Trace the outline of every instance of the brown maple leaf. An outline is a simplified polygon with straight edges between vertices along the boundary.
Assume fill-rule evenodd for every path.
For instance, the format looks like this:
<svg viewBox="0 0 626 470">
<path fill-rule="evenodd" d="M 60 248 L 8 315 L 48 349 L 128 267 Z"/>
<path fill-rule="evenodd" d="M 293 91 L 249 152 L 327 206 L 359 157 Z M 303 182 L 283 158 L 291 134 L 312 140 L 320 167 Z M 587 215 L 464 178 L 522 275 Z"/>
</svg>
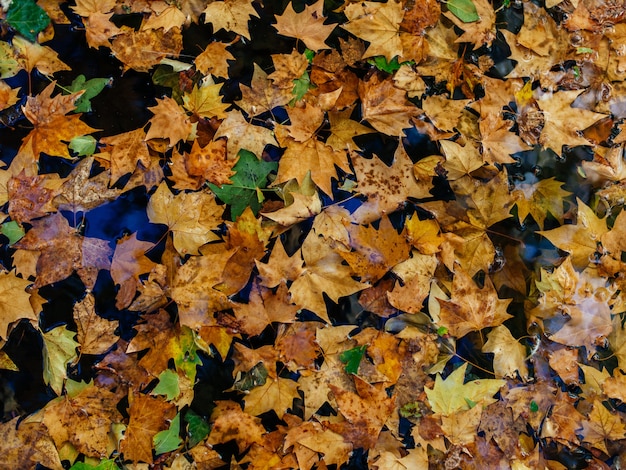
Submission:
<svg viewBox="0 0 626 470">
<path fill-rule="evenodd" d="M 372 449 L 375 445 L 383 426 L 395 408 L 395 397 L 389 398 L 383 387 L 369 384 L 357 376 L 353 376 L 355 384 L 356 392 L 347 391 L 335 386 L 330 387 L 335 397 L 340 412 L 347 421 L 329 424 L 328 427 L 339 434 L 343 435 L 346 441 L 352 443 L 355 448 Z"/>
<path fill-rule="evenodd" d="M 197 70 L 206 75 L 211 74 L 218 77 L 228 78 L 228 61 L 234 61 L 235 57 L 226 48 L 231 44 L 227 44 L 217 41 L 209 43 L 205 48 L 204 51 L 197 56 L 194 60 Z"/>
<path fill-rule="evenodd" d="M 114 333 L 118 326 L 118 321 L 109 321 L 97 314 L 94 295 L 90 292 L 80 301 L 75 304 L 73 310 L 73 316 L 77 326 L 77 340 L 80 345 L 79 348 L 81 354 L 88 354 L 97 355 L 106 353 L 120 337 Z"/>
<path fill-rule="evenodd" d="M 242 411 L 241 406 L 236 402 L 224 400 L 218 400 L 210 418 L 212 426 L 208 441 L 211 445 L 223 443 L 233 440 L 235 440 L 240 452 L 244 451 L 254 443 L 262 444 L 262 435 L 266 432 L 264 428 L 261 424 L 261 419 L 254 417 L 249 414 Z"/>
<path fill-rule="evenodd" d="M 153 447 L 153 438 L 157 432 L 161 431 L 167 428 L 169 421 L 176 415 L 176 408 L 175 404 L 166 402 L 165 400 L 138 393 L 130 395 L 130 406 L 128 410 L 129 417 L 129 423 L 126 429 L 125 435 L 120 445 L 120 450 L 124 453 L 124 457 L 135 462 L 153 463 L 152 451 Z"/>
<path fill-rule="evenodd" d="M 391 167 L 387 166 L 384 162 L 377 157 L 369 159 L 362 157 L 357 157 L 352 160 L 358 184 L 357 190 L 368 198 L 351 216 L 354 221 L 360 223 L 367 223 L 378 219 L 384 214 L 389 214 L 401 208 L 403 203 L 410 197 L 419 199 L 430 197 L 430 190 L 432 186 L 431 178 L 426 181 L 416 179 L 413 172 L 413 164 L 401 142 L 399 142 Z"/>
<path fill-rule="evenodd" d="M 153 67 L 157 65 L 168 56 L 178 57 L 183 47 L 181 29 L 176 27 L 165 32 L 163 28 L 155 30 L 151 29 L 142 31 L 126 30 L 114 37 L 110 46 L 114 56 L 124 64 L 124 70 L 132 69 L 141 72 L 147 72 Z"/>
<path fill-rule="evenodd" d="M 33 226 L 21 240 L 13 246 L 23 249 L 39 251 L 40 255 L 37 261 L 37 278 L 34 286 L 39 287 L 63 280 L 76 271 L 87 288 L 92 288 L 95 284 L 97 273 L 100 269 L 109 269 L 111 250 L 106 241 L 94 238 L 83 237 L 76 232 L 61 214 L 58 213 L 33 221 Z"/>
<path fill-rule="evenodd" d="M 111 169 L 111 184 L 115 184 L 121 177 L 129 173 L 133 173 L 139 164 L 146 168 L 150 166 L 150 157 L 148 148 L 146 142 L 147 138 L 143 127 L 135 130 L 100 139 L 100 143 L 104 144 L 103 152 L 108 152 L 109 154 Z"/>
<path fill-rule="evenodd" d="M 362 118 L 378 131 L 391 136 L 403 135 L 403 129 L 411 127 L 410 118 L 421 115 L 421 110 L 407 100 L 406 91 L 396 87 L 391 78 L 385 78 L 380 74 L 374 74 L 366 81 L 360 82 L 358 92 L 361 99 Z"/>
<path fill-rule="evenodd" d="M 90 384 L 78 392 L 70 395 L 61 397 L 48 403 L 43 410 L 43 422 L 48 429 L 49 435 L 53 438 L 56 445 L 60 447 L 69 442 L 80 452 L 91 457 L 100 457 L 107 454 L 107 450 L 109 443 L 109 432 L 113 424 L 121 423 L 123 418 L 117 408 L 119 397 L 107 389 Z"/>
<path fill-rule="evenodd" d="M 150 272 L 155 266 L 154 262 L 145 256 L 145 253 L 154 247 L 153 243 L 145 242 L 137 239 L 137 234 L 133 233 L 132 235 L 126 236 L 117 243 L 113 256 L 110 270 L 112 278 L 115 284 L 119 285 L 119 290 L 116 296 L 116 304 L 117 308 L 122 309 L 130 305 L 140 284 L 139 275 Z"/>
<path fill-rule="evenodd" d="M 485 328 L 499 325 L 512 316 L 505 311 L 512 299 L 499 299 L 494 287 L 489 277 L 487 276 L 483 287 L 479 288 L 470 276 L 459 267 L 455 272 L 452 288 L 452 295 L 450 300 L 437 299 L 441 307 L 439 323 L 447 327 L 451 335 L 461 337 L 472 331 L 479 331 Z"/>
</svg>

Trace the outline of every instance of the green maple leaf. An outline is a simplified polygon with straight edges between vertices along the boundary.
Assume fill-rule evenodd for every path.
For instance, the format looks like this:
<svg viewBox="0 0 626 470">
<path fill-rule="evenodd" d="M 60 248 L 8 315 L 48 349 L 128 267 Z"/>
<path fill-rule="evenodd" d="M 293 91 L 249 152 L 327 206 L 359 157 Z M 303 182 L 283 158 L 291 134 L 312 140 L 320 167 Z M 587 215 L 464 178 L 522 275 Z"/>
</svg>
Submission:
<svg viewBox="0 0 626 470">
<path fill-rule="evenodd" d="M 34 0 L 19 0 L 12 3 L 6 16 L 7 23 L 23 36 L 30 41 L 36 41 L 38 34 L 47 27 L 50 22 L 50 18 L 43 9 L 36 4 Z"/>
<path fill-rule="evenodd" d="M 91 465 L 87 463 L 83 462 L 77 462 L 68 470 L 119 470 L 119 468 L 113 459 L 107 459 L 105 460 L 101 460 L 97 465 Z"/>
<path fill-rule="evenodd" d="M 61 395 L 64 382 L 67 378 L 67 364 L 77 358 L 76 349 L 80 344 L 74 340 L 76 333 L 67 329 L 66 325 L 62 325 L 42 334 L 44 344 L 43 353 L 44 366 L 43 373 L 44 382 L 54 390 L 57 395 Z"/>
<path fill-rule="evenodd" d="M 157 433 L 153 438 L 154 447 L 156 455 L 158 455 L 178 449 L 182 444 L 182 440 L 179 435 L 180 431 L 180 413 L 179 412 L 171 422 L 169 429 Z"/>
<path fill-rule="evenodd" d="M 278 166 L 277 162 L 268 162 L 258 159 L 253 153 L 246 150 L 241 150 L 238 155 L 239 159 L 233 169 L 236 173 L 230 178 L 233 184 L 219 186 L 209 183 L 210 187 L 219 199 L 231 206 L 231 218 L 234 222 L 238 216 L 242 214 L 246 207 L 250 207 L 256 216 L 264 199 L 262 191 L 267 185 L 267 178 L 270 173 L 277 170 Z"/>
<path fill-rule="evenodd" d="M 450 12 L 451 12 L 458 18 L 465 23 L 468 23 L 478 21 L 480 18 L 478 14 L 475 6 L 471 0 L 448 0 L 447 5 Z"/>
<path fill-rule="evenodd" d="M 367 346 L 363 345 L 345 351 L 341 353 L 339 357 L 341 362 L 345 364 L 345 371 L 350 374 L 356 374 L 358 370 L 361 361 L 365 353 Z"/>
<path fill-rule="evenodd" d="M 185 414 L 184 419 L 187 424 L 188 447 L 192 448 L 203 440 L 209 434 L 210 426 L 208 422 L 201 416 L 192 410 L 190 408 Z"/>
<path fill-rule="evenodd" d="M 170 401 L 177 397 L 180 393 L 179 380 L 178 374 L 170 369 L 165 369 L 159 376 L 159 382 L 152 392 L 152 395 L 165 395 L 168 401 Z"/>
<path fill-rule="evenodd" d="M 108 78 L 94 78 L 87 81 L 85 76 L 81 74 L 73 80 L 70 86 L 66 90 L 69 94 L 85 90 L 84 92 L 75 102 L 75 108 L 74 112 L 77 113 L 92 112 L 91 103 L 91 99 L 98 95 L 105 87 L 110 85 L 112 79 Z"/>
</svg>

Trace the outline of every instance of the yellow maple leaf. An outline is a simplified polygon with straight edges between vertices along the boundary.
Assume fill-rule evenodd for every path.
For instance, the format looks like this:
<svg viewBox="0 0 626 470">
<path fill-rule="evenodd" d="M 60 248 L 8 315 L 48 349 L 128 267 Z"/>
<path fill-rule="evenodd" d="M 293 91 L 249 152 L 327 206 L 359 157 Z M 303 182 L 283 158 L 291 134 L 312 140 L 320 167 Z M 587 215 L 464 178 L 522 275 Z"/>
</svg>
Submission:
<svg viewBox="0 0 626 470">
<path fill-rule="evenodd" d="M 448 416 L 460 411 L 468 410 L 474 406 L 486 406 L 497 401 L 493 396 L 498 392 L 501 387 L 505 385 L 506 381 L 498 379 L 483 379 L 475 380 L 465 383 L 464 380 L 467 367 L 467 363 L 464 364 L 451 373 L 445 380 L 441 378 L 441 374 L 437 374 L 433 388 L 424 387 L 424 389 L 433 412 L 441 415 Z"/>
<path fill-rule="evenodd" d="M 363 56 L 364 58 L 382 55 L 390 62 L 396 56 L 402 57 L 403 49 L 399 33 L 399 28 L 404 15 L 403 5 L 399 2 L 391 1 L 384 3 L 365 1 L 366 2 L 350 3 L 344 9 L 348 22 L 340 26 L 358 37 L 371 43 Z"/>
<path fill-rule="evenodd" d="M 563 221 L 563 199 L 571 194 L 570 192 L 562 189 L 563 183 L 552 178 L 539 180 L 535 183 L 523 183 L 516 182 L 515 187 L 511 194 L 514 199 L 518 209 L 518 219 L 520 223 L 524 223 L 525 218 L 530 214 L 540 227 L 544 229 L 544 223 L 548 213 L 552 214 L 561 224 Z"/>
<path fill-rule="evenodd" d="M 324 299 L 324 294 L 336 303 L 340 297 L 348 296 L 369 286 L 351 278 L 352 271 L 349 267 L 342 264 L 343 258 L 316 234 L 315 230 L 311 230 L 303 243 L 301 248 L 305 266 L 299 277 L 291 284 L 290 291 L 294 302 L 299 305 L 305 306 L 325 321 L 330 323 Z"/>
<path fill-rule="evenodd" d="M 253 388 L 244 398 L 245 402 L 244 412 L 253 416 L 257 416 L 273 409 L 281 420 L 289 408 L 291 408 L 295 398 L 299 398 L 298 389 L 298 384 L 292 380 L 279 377 L 275 379 L 268 379 L 263 386 Z"/>
<path fill-rule="evenodd" d="M 195 85 L 190 93 L 183 94 L 183 107 L 195 115 L 205 118 L 215 118 L 222 119 L 226 117 L 226 110 L 231 104 L 224 103 L 219 93 L 223 84 L 204 84 L 199 87 Z"/>
<path fill-rule="evenodd" d="M 14 272 L 4 272 L 0 274 L 0 340 L 7 340 L 11 324 L 23 318 L 30 320 L 34 324 L 36 325 L 38 312 L 35 311 L 30 301 L 31 295 L 25 289 L 32 284 L 31 281 L 16 276 Z"/>
<path fill-rule="evenodd" d="M 601 237 L 609 231 L 606 222 L 606 218 L 601 219 L 597 217 L 594 211 L 581 200 L 577 198 L 578 211 L 576 224 L 566 224 L 551 230 L 537 232 L 545 237 L 555 246 L 571 254 L 572 263 L 576 268 L 581 269 L 587 266 L 590 262 L 590 258 L 597 250 Z"/>
<path fill-rule="evenodd" d="M 515 378 L 518 371 L 523 380 L 528 378 L 528 368 L 526 362 L 526 348 L 515 339 L 507 327 L 503 325 L 499 325 L 491 330 L 487 336 L 488 340 L 481 349 L 484 352 L 494 353 L 494 357 L 493 366 L 496 377 L 510 377 Z"/>
<path fill-rule="evenodd" d="M 609 411 L 599 399 L 595 399 L 593 409 L 588 417 L 588 421 L 583 421 L 583 440 L 590 443 L 596 448 L 602 450 L 605 454 L 609 455 L 606 445 L 608 441 L 622 440 L 626 435 L 626 427 L 618 414 L 614 414 Z"/>
<path fill-rule="evenodd" d="M 223 211 L 222 207 L 218 206 L 212 193 L 208 192 L 180 193 L 174 196 L 168 188 L 166 183 L 162 182 L 148 202 L 147 211 L 148 217 L 152 223 L 161 223 L 166 225 L 173 234 L 175 248 L 182 254 L 198 254 L 199 247 L 210 241 L 219 240 L 219 236 L 212 232 L 222 221 L 221 215 Z"/>
<path fill-rule="evenodd" d="M 215 33 L 221 29 L 228 31 L 232 31 L 250 40 L 248 25 L 249 17 L 259 17 L 252 4 L 252 0 L 225 0 L 223 1 L 215 1 L 209 4 L 203 12 L 205 15 L 205 23 L 212 23 Z"/>
</svg>

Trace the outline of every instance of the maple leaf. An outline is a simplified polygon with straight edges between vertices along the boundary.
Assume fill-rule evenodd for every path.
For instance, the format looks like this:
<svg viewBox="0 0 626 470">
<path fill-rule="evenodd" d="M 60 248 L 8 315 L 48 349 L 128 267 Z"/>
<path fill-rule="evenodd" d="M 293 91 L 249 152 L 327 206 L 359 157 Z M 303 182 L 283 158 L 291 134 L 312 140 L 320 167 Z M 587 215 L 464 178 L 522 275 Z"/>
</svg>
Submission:
<svg viewBox="0 0 626 470">
<path fill-rule="evenodd" d="M 111 183 L 114 184 L 121 177 L 129 173 L 133 173 L 139 163 L 146 168 L 150 166 L 150 157 L 147 145 L 145 140 L 147 140 L 145 131 L 141 128 L 135 130 L 100 139 L 100 143 L 106 146 L 103 151 L 108 151 L 111 165 Z"/>
<path fill-rule="evenodd" d="M 202 148 L 196 139 L 190 152 L 185 154 L 185 166 L 186 170 L 190 176 L 200 176 L 205 180 L 215 185 L 222 185 L 232 183 L 230 179 L 235 173 L 232 167 L 238 162 L 235 160 L 228 160 L 226 152 L 226 139 L 220 139 L 210 142 Z"/>
<path fill-rule="evenodd" d="M 31 294 L 26 291 L 27 287 L 31 285 L 31 281 L 17 277 L 14 272 L 0 272 L 0 317 L 2 320 L 0 323 L 0 340 L 6 340 L 10 331 L 11 324 L 23 318 L 31 321 L 35 326 L 39 312 L 35 310 L 30 300 Z"/>
<path fill-rule="evenodd" d="M 461 337 L 472 331 L 479 331 L 483 328 L 497 326 L 512 316 L 505 311 L 512 299 L 499 299 L 490 278 L 486 276 L 483 288 L 479 288 L 469 275 L 459 267 L 455 272 L 452 288 L 452 296 L 450 300 L 444 300 L 438 299 L 441 309 L 439 323 L 447 327 L 451 335 Z"/>
<path fill-rule="evenodd" d="M 467 175 L 480 168 L 484 165 L 483 159 L 476 146 L 467 142 L 465 146 L 461 146 L 455 142 L 444 140 L 439 142 L 446 159 L 443 165 L 446 171 L 446 178 L 451 181 L 459 179 L 464 176 Z"/>
<path fill-rule="evenodd" d="M 125 308 L 130 304 L 135 295 L 136 291 L 140 284 L 139 275 L 150 272 L 156 264 L 153 261 L 146 257 L 145 253 L 154 247 L 153 243 L 145 242 L 137 239 L 137 232 L 131 235 L 127 236 L 118 241 L 112 259 L 110 271 L 114 283 L 120 286 L 116 299 L 116 304 L 117 308 Z"/>
<path fill-rule="evenodd" d="M 542 270 L 541 281 L 537 282 L 537 286 L 542 294 L 539 299 L 539 305 L 530 312 L 543 320 L 544 328 L 548 329 L 551 340 L 571 346 L 584 346 L 587 350 L 587 355 L 591 356 L 594 352 L 597 344 L 602 344 L 603 339 L 609 335 L 613 328 L 611 321 L 611 311 L 603 295 L 610 295 L 614 288 L 607 286 L 606 280 L 598 274 L 595 268 L 589 267 L 579 274 L 574 269 L 572 260 L 568 257 L 552 274 L 548 273 Z"/>
<path fill-rule="evenodd" d="M 247 150 L 256 155 L 262 155 L 266 145 L 276 145 L 276 140 L 271 129 L 256 125 L 246 120 L 240 112 L 236 111 L 229 111 L 217 130 L 214 138 L 227 137 L 227 155 L 233 156 L 238 154 L 242 150 Z"/>
<path fill-rule="evenodd" d="M 78 451 L 88 456 L 99 457 L 107 454 L 107 449 L 109 445 L 109 433 L 112 424 L 122 423 L 122 416 L 117 408 L 118 398 L 114 393 L 104 388 L 91 384 L 79 384 L 77 391 L 49 402 L 44 409 L 43 421 L 59 449 L 67 442 L 71 443 Z"/>
<path fill-rule="evenodd" d="M 297 452 L 303 457 L 298 457 L 298 462 L 312 451 L 316 454 L 323 454 L 323 462 L 327 465 L 335 464 L 340 466 L 348 461 L 353 448 L 352 444 L 346 442 L 341 435 L 327 428 L 323 427 L 320 423 L 308 421 L 303 423 L 299 426 L 291 428 L 287 433 L 284 445 L 287 447 L 297 444 L 305 448 L 308 452 Z"/>
<path fill-rule="evenodd" d="M 173 98 L 165 97 L 161 99 L 157 99 L 157 105 L 149 108 L 154 115 L 150 120 L 150 127 L 145 137 L 145 141 L 155 138 L 161 138 L 168 139 L 170 148 L 181 140 L 186 140 L 192 129 L 192 125 L 187 115 Z"/>
<path fill-rule="evenodd" d="M 409 248 L 405 235 L 398 233 L 391 223 L 388 217 L 384 216 L 381 220 L 378 229 L 372 226 L 354 225 L 349 228 L 350 240 L 350 246 L 355 250 L 350 252 L 340 252 L 341 255 L 361 278 L 362 281 L 375 282 L 384 276 L 389 269 L 408 258 Z"/>
<path fill-rule="evenodd" d="M 277 176 L 273 184 L 275 185 L 295 179 L 301 186 L 309 174 L 315 184 L 328 196 L 333 197 L 331 178 L 337 178 L 336 166 L 348 173 L 351 172 L 346 152 L 335 150 L 315 137 L 310 138 L 303 142 L 299 142 L 290 137 L 279 136 L 279 144 L 286 149 L 280 161 Z"/>
<path fill-rule="evenodd" d="M 350 150 L 358 148 L 353 139 L 358 136 L 373 133 L 374 130 L 355 121 L 350 118 L 354 108 L 350 107 L 342 111 L 332 111 L 328 112 L 328 118 L 331 130 L 331 135 L 326 139 L 326 144 L 337 150 Z"/>
<path fill-rule="evenodd" d="M 20 421 L 20 416 L 16 417 L 4 423 L 0 424 L 0 432 L 3 436 L 3 446 L 4 458 L 13 465 L 25 468 L 33 468 L 39 465 L 43 465 L 54 470 L 60 470 L 64 468 L 62 464 L 54 442 L 48 435 L 45 425 L 41 423 Z"/>
<path fill-rule="evenodd" d="M 152 29 L 143 31 L 125 30 L 115 36 L 111 43 L 110 47 L 115 57 L 124 64 L 124 71 L 131 69 L 140 72 L 147 72 L 153 67 L 159 63 L 168 56 L 178 57 L 184 45 L 180 28 L 174 28 L 166 31 L 162 28 L 156 30 Z"/>
<path fill-rule="evenodd" d="M 199 87 L 195 85 L 190 93 L 183 94 L 183 107 L 197 116 L 205 118 L 216 118 L 220 119 L 226 117 L 226 110 L 230 105 L 227 103 L 223 103 L 222 98 L 219 93 L 223 84 L 215 84 L 207 83 Z"/>
<path fill-rule="evenodd" d="M 231 219 L 234 220 L 243 213 L 248 206 L 256 215 L 260 209 L 264 198 L 261 190 L 265 188 L 269 174 L 277 169 L 278 164 L 274 162 L 268 162 L 260 159 L 250 152 L 245 150 L 241 150 L 238 155 L 238 159 L 236 163 L 232 168 L 234 175 L 230 177 L 229 183 L 218 186 L 216 184 L 210 183 L 209 185 L 218 198 L 226 203 L 231 205 Z"/>
<path fill-rule="evenodd" d="M 438 262 L 434 255 L 427 255 L 413 252 L 411 258 L 397 265 L 393 268 L 393 272 L 403 280 L 403 285 L 396 283 L 392 290 L 386 291 L 386 298 L 392 306 L 402 311 L 410 313 L 417 313 L 421 311 L 423 301 L 429 294 L 431 284 Z"/>
<path fill-rule="evenodd" d="M 230 45 L 216 41 L 210 43 L 205 47 L 204 51 L 197 56 L 194 60 L 197 70 L 206 75 L 210 74 L 218 77 L 227 78 L 228 76 L 228 61 L 234 61 L 235 57 L 226 48 Z"/>
<path fill-rule="evenodd" d="M 236 251 L 235 249 L 225 252 L 219 252 L 191 258 L 182 266 L 177 271 L 170 290 L 171 297 L 178 305 L 180 320 L 180 324 L 195 329 L 207 324 L 211 324 L 210 319 L 215 311 L 223 310 L 230 307 L 230 303 L 226 294 L 217 288 L 221 282 L 225 267 L 230 257 Z"/>
<path fill-rule="evenodd" d="M 80 345 L 73 339 L 76 335 L 75 332 L 67 330 L 66 325 L 61 325 L 42 334 L 43 344 L 43 375 L 44 383 L 50 386 L 57 395 L 61 395 L 65 381 L 68 377 L 67 368 L 67 364 L 77 359 L 76 349 Z"/>
<path fill-rule="evenodd" d="M 299 398 L 297 383 L 289 379 L 280 378 L 272 379 L 267 380 L 263 386 L 253 388 L 246 396 L 244 412 L 253 416 L 257 416 L 273 409 L 281 420 L 286 411 L 292 407 L 292 403 L 295 398 Z"/>
<path fill-rule="evenodd" d="M 236 442 L 240 452 L 244 451 L 254 443 L 262 444 L 261 437 L 266 431 L 261 424 L 261 419 L 254 417 L 247 413 L 243 412 L 240 405 L 236 402 L 224 400 L 218 400 L 210 418 L 212 426 L 208 441 L 211 445 L 228 442 L 234 439 Z"/>
<path fill-rule="evenodd" d="M 253 74 L 249 87 L 241 83 L 239 84 L 243 98 L 236 104 L 241 108 L 250 116 L 255 116 L 271 110 L 277 107 L 282 106 L 290 102 L 293 96 L 291 87 L 287 88 L 281 88 L 273 86 L 273 82 L 269 79 L 267 73 L 255 62 Z"/>
<path fill-rule="evenodd" d="M 325 43 L 325 41 L 334 29 L 334 24 L 324 24 L 326 18 L 323 14 L 324 0 L 319 0 L 311 5 L 305 5 L 303 12 L 296 13 L 291 2 L 286 7 L 282 15 L 276 17 L 276 23 L 274 26 L 280 35 L 301 39 L 310 50 L 317 51 L 329 48 Z"/>
<path fill-rule="evenodd" d="M 598 218 L 593 210 L 581 200 L 577 198 L 577 204 L 578 208 L 576 224 L 566 224 L 551 230 L 537 232 L 545 237 L 557 247 L 571 254 L 572 262 L 575 267 L 579 268 L 583 268 L 589 264 L 590 258 L 598 249 L 598 243 L 603 235 L 609 232 L 606 222 L 606 218 L 602 219 Z"/>
<path fill-rule="evenodd" d="M 40 93 L 34 97 L 29 97 L 24 108 L 24 114 L 35 127 L 23 141 L 20 148 L 20 152 L 27 152 L 37 161 L 41 152 L 54 156 L 58 156 L 67 159 L 71 158 L 68 148 L 67 143 L 76 137 L 88 134 L 97 130 L 92 128 L 80 120 L 80 115 L 73 115 L 67 116 L 66 114 L 75 109 L 75 101 L 81 96 L 82 92 L 65 95 L 56 95 L 53 99 L 51 95 L 56 85 L 54 81 Z"/>
<path fill-rule="evenodd" d="M 488 340 L 481 349 L 484 352 L 494 353 L 494 372 L 497 377 L 515 377 L 517 371 L 523 379 L 527 379 L 529 375 L 526 363 L 526 348 L 514 338 L 508 328 L 503 325 L 499 325 L 491 330 L 487 336 Z"/>
<path fill-rule="evenodd" d="M 537 98 L 537 103 L 543 114 L 545 122 L 540 134 L 539 141 L 543 147 L 552 149 L 558 155 L 562 155 L 562 146 L 590 145 L 589 141 L 581 135 L 581 131 L 605 116 L 582 108 L 571 107 L 574 100 L 582 93 L 578 90 L 571 90 L 552 93 L 542 93 Z"/>
<path fill-rule="evenodd" d="M 87 288 L 92 288 L 96 280 L 97 272 L 101 269 L 109 269 L 110 265 L 109 259 L 112 251 L 106 241 L 94 238 L 84 237 L 76 233 L 76 230 L 70 227 L 68 221 L 59 213 L 58 213 L 33 221 L 33 227 L 14 247 L 40 252 L 36 266 L 37 272 L 36 287 L 42 286 L 63 280 L 76 271 Z"/>
<path fill-rule="evenodd" d="M 395 56 L 403 57 L 403 49 L 399 34 L 399 27 L 405 13 L 400 3 L 392 1 L 382 3 L 366 1 L 367 2 L 351 3 L 345 7 L 344 12 L 349 21 L 341 26 L 342 28 L 370 43 L 370 45 L 364 54 L 364 58 L 382 55 L 390 62 Z"/>
<path fill-rule="evenodd" d="M 18 35 L 12 38 L 11 42 L 15 50 L 17 61 L 21 67 L 30 73 L 36 68 L 39 72 L 49 77 L 59 71 L 63 71 L 70 70 L 70 67 L 58 58 L 58 53 L 49 47 L 41 45 L 35 42 L 31 42 Z"/>
<path fill-rule="evenodd" d="M 352 219 L 358 223 L 366 223 L 378 219 L 384 214 L 389 214 L 399 209 L 409 197 L 418 199 L 430 197 L 430 190 L 432 186 L 432 180 L 425 181 L 421 179 L 416 179 L 413 172 L 413 164 L 402 143 L 399 141 L 391 167 L 387 166 L 383 161 L 376 156 L 370 159 L 361 157 L 354 158 L 352 162 L 357 179 L 359 192 L 369 198 L 352 215 Z"/>
<path fill-rule="evenodd" d="M 92 293 L 88 293 L 85 298 L 75 304 L 73 310 L 73 316 L 77 326 L 77 340 L 80 345 L 79 348 L 81 354 L 92 354 L 96 355 L 106 353 L 119 338 L 114 332 L 118 326 L 118 322 L 106 320 L 98 315 L 96 311 L 95 299 Z"/>
<path fill-rule="evenodd" d="M 304 260 L 305 267 L 300 275 L 292 284 L 289 290 L 295 303 L 306 307 L 325 321 L 330 323 L 324 300 L 324 294 L 336 303 L 341 297 L 353 294 L 367 287 L 367 285 L 352 279 L 350 268 L 341 264 L 342 257 L 327 244 L 312 230 L 306 238 L 302 245 L 302 256 Z"/>
<path fill-rule="evenodd" d="M 418 116 L 421 112 L 417 107 L 407 100 L 406 91 L 396 87 L 391 78 L 385 78 L 380 74 L 374 74 L 366 81 L 360 81 L 358 91 L 361 102 L 362 119 L 366 121 L 378 131 L 392 136 L 403 135 L 403 129 L 410 127 L 409 120 L 413 117 Z"/>
<path fill-rule="evenodd" d="M 583 440 L 590 443 L 596 448 L 602 450 L 605 454 L 610 455 L 605 444 L 609 441 L 622 439 L 626 434 L 626 427 L 620 417 L 611 413 L 603 404 L 600 400 L 596 399 L 593 404 L 593 409 L 589 415 L 589 421 L 583 421 Z"/>
<path fill-rule="evenodd" d="M 485 406 L 496 401 L 493 397 L 506 383 L 504 380 L 496 379 L 484 379 L 476 380 L 464 383 L 465 376 L 468 363 L 464 363 L 447 377 L 445 380 L 441 378 L 441 374 L 437 374 L 433 388 L 424 387 L 424 389 L 433 412 L 445 416 L 449 416 L 461 411 L 470 409 L 475 405 L 481 404 Z"/>
<path fill-rule="evenodd" d="M 153 438 L 158 432 L 167 428 L 167 421 L 172 419 L 176 413 L 176 408 L 173 403 L 169 403 L 161 399 L 142 394 L 134 394 L 130 396 L 128 413 L 130 417 L 124 438 L 121 442 L 120 449 L 124 454 L 124 458 L 137 462 L 141 461 L 148 463 L 153 463 L 153 458 L 152 452 L 153 446 Z"/>
<path fill-rule="evenodd" d="M 535 183 L 516 183 L 515 187 L 511 195 L 515 198 L 518 211 L 518 219 L 520 223 L 523 223 L 527 216 L 530 214 L 540 227 L 544 228 L 545 219 L 550 212 L 561 224 L 563 221 L 563 199 L 571 194 L 570 192 L 562 189 L 563 183 L 553 178 L 539 180 Z"/>
<path fill-rule="evenodd" d="M 370 449 L 374 447 L 384 424 L 391 415 L 395 407 L 395 397 L 389 398 L 383 387 L 372 385 L 354 375 L 356 393 L 331 385 L 330 387 L 336 399 L 338 410 L 346 419 L 345 423 L 340 422 L 329 425 L 329 428 L 345 436 L 346 441 L 351 442 L 355 448 Z"/>
<path fill-rule="evenodd" d="M 151 222 L 165 224 L 173 234 L 174 244 L 177 251 L 182 254 L 198 254 L 199 247 L 211 241 L 220 239 L 212 230 L 216 229 L 222 221 L 221 214 L 223 210 L 216 202 L 212 194 L 208 192 L 180 193 L 176 195 L 172 194 L 168 188 L 166 183 L 162 182 L 150 199 L 147 206 L 147 214 Z"/>
<path fill-rule="evenodd" d="M 255 336 L 261 334 L 266 327 L 274 322 L 285 323 L 290 323 L 294 322 L 298 307 L 294 305 L 289 301 L 287 288 L 285 283 L 281 283 L 275 293 L 255 283 L 250 292 L 249 300 L 247 304 L 242 304 L 238 303 L 233 305 L 234 313 L 241 325 L 240 327 L 243 332 L 251 336 Z"/>
<path fill-rule="evenodd" d="M 9 208 L 8 212 L 12 219 L 19 223 L 28 222 L 34 219 L 55 211 L 52 202 L 53 198 L 60 192 L 62 180 L 54 175 L 45 175 L 27 176 L 23 169 L 19 174 L 10 178 L 6 185 L 9 202 Z"/>
<path fill-rule="evenodd" d="M 490 46 L 495 38 L 495 24 L 496 16 L 492 5 L 486 0 L 472 0 L 476 10 L 477 21 L 466 22 L 461 19 L 451 11 L 443 14 L 448 18 L 458 27 L 465 32 L 454 42 L 469 42 L 474 44 L 474 51 L 484 45 Z"/>
<path fill-rule="evenodd" d="M 259 17 L 252 4 L 252 0 L 225 0 L 223 1 L 216 1 L 209 4 L 203 12 L 205 15 L 204 23 L 211 23 L 215 31 L 222 29 L 235 32 L 247 39 L 250 40 L 248 25 L 249 17 Z"/>
</svg>

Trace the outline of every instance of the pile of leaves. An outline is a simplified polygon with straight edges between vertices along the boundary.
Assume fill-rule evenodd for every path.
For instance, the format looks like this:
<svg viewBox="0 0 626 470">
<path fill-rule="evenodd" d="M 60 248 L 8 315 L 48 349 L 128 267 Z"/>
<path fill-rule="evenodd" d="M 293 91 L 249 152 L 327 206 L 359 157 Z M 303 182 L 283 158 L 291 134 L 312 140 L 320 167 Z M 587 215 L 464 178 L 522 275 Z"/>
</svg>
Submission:
<svg viewBox="0 0 626 470">
<path fill-rule="evenodd" d="M 1 214 L 0 335 L 3 390 L 2 457 L 13 468 L 87 469 L 196 468 L 301 469 L 348 468 L 620 468 L 626 464 L 625 234 L 626 2 L 620 0 L 493 1 L 483 0 L 324 1 L 222 0 L 135 1 L 125 0 L 18 0 L 2 2 L 0 54 Z M 143 108 L 106 92 L 131 79 L 156 93 Z M 95 68 L 68 65 L 76 47 L 87 48 L 101 62 L 112 61 L 120 72 L 112 79 Z"/>
</svg>

